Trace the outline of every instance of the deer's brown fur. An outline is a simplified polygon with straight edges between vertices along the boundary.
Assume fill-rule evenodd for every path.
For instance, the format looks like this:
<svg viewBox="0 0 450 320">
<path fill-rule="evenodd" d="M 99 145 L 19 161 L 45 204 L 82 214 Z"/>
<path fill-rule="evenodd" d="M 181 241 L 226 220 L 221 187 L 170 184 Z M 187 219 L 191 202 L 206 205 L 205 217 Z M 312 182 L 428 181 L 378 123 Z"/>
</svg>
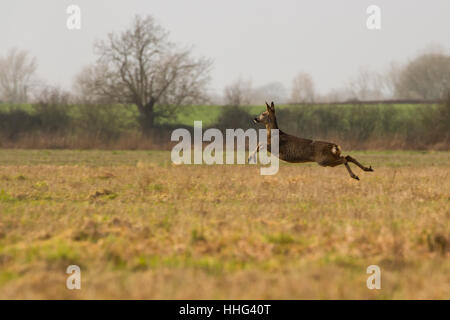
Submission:
<svg viewBox="0 0 450 320">
<path fill-rule="evenodd" d="M 344 157 L 341 154 L 341 149 L 337 144 L 329 142 L 306 139 L 293 136 L 279 130 L 276 117 L 274 103 L 269 106 L 266 102 L 267 110 L 253 120 L 256 123 L 262 123 L 266 126 L 267 132 L 267 150 L 270 151 L 271 129 L 278 129 L 279 131 L 279 149 L 278 158 L 284 161 L 294 163 L 311 162 L 315 162 L 322 166 L 328 166 L 332 167 L 343 164 L 346 168 L 352 178 L 359 180 L 358 176 L 354 174 L 348 164 L 350 161 L 365 171 L 373 171 L 372 167 L 366 167 L 361 164 L 355 159 L 348 155 Z M 259 144 L 256 150 L 250 155 L 249 159 L 254 157 L 259 150 L 262 144 Z"/>
</svg>

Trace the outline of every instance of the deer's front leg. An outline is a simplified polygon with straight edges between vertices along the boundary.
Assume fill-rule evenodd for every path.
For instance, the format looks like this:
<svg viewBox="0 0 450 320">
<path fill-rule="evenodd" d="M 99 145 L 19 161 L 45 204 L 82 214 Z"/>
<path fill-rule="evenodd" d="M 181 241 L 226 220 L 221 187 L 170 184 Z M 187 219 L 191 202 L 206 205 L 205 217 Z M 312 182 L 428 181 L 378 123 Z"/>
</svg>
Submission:
<svg viewBox="0 0 450 320">
<path fill-rule="evenodd" d="M 348 155 L 345 157 L 348 162 L 351 162 L 355 164 L 362 169 L 362 170 L 371 172 L 374 171 L 371 166 L 367 167 L 366 167 L 360 163 L 355 159 Z"/>
<path fill-rule="evenodd" d="M 254 151 L 249 155 L 248 159 L 248 163 L 251 164 L 255 164 L 256 162 L 256 155 L 259 151 L 260 149 L 263 145 L 263 143 L 259 143 Z"/>
</svg>

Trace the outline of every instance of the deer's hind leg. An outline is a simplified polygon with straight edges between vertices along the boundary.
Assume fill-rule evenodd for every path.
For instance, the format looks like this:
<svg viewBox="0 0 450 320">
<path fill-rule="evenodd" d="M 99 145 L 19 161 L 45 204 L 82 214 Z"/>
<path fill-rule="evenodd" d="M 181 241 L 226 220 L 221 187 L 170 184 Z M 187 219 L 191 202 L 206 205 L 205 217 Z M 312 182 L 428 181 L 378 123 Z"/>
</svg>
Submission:
<svg viewBox="0 0 450 320">
<path fill-rule="evenodd" d="M 370 167 L 372 166 L 366 167 L 364 166 L 355 159 L 348 155 L 344 158 L 349 162 L 351 162 L 353 163 L 362 169 L 362 170 L 370 172 L 375 171 Z"/>
<path fill-rule="evenodd" d="M 349 165 L 348 164 L 348 160 L 345 158 L 347 157 L 339 157 L 339 158 L 331 160 L 326 160 L 319 162 L 319 165 L 323 166 L 327 166 L 334 167 L 343 164 L 346 168 L 349 174 L 353 179 L 360 180 L 358 176 L 353 173 Z"/>
</svg>

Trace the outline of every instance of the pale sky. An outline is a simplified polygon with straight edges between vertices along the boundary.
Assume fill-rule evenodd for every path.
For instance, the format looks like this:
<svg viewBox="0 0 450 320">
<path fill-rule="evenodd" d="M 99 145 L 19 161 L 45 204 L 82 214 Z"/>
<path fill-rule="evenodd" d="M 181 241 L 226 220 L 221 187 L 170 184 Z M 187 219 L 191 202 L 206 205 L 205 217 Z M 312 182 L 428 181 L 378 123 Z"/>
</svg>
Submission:
<svg viewBox="0 0 450 320">
<path fill-rule="evenodd" d="M 108 0 L 0 0 L 0 55 L 4 54 L 12 47 L 29 50 L 39 61 L 38 75 L 50 84 L 70 88 L 74 77 L 82 67 L 95 61 L 93 46 L 94 40 L 105 38 L 108 32 L 121 30 L 128 26 L 135 14 L 150 14 L 171 33 L 171 40 L 184 46 L 194 45 L 194 54 L 211 58 L 213 62 L 211 89 L 221 95 L 224 86 L 240 76 L 251 80 L 256 87 L 274 81 L 279 81 L 289 88 L 294 76 L 301 71 L 310 73 L 319 92 L 324 93 L 334 88 L 344 87 L 350 77 L 354 76 L 361 65 L 375 71 L 384 71 L 391 61 L 405 62 L 430 45 L 440 45 L 448 52 L 450 48 L 450 0 L 421 1 L 417 0 L 275 0 Z M 81 30 L 68 30 L 66 26 L 67 15 L 66 10 L 71 3 L 81 7 Z M 367 7 L 373 4 L 381 7 L 381 30 L 367 30 Z"/>
</svg>

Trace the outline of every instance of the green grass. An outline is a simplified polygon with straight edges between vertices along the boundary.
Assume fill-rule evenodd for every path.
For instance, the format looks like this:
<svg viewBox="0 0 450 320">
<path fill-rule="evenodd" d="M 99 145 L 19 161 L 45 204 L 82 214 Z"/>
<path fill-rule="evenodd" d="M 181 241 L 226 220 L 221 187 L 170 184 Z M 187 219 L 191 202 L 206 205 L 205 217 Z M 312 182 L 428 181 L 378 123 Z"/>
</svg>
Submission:
<svg viewBox="0 0 450 320">
<path fill-rule="evenodd" d="M 35 150 L 22 149 L 8 150 L 4 149 L 0 151 L 0 162 L 2 166 L 31 165 L 70 165 L 99 167 L 104 166 L 131 166 L 140 165 L 161 166 L 171 166 L 170 151 L 148 150 L 131 151 L 127 150 Z M 353 151 L 343 150 L 344 155 L 348 153 L 357 158 L 370 159 L 372 166 L 398 167 L 431 166 L 442 166 L 450 163 L 450 157 L 448 152 L 435 151 L 395 151 L 391 150 L 383 151 Z M 11 178 L 19 180 L 26 180 L 26 175 L 18 174 Z M 291 166 L 298 167 L 298 164 L 292 164 L 280 161 L 280 166 Z M 312 163 L 306 163 L 301 166 L 312 167 L 318 166 Z M 225 152 L 223 156 L 225 164 Z M 205 167 L 208 165 L 203 165 L 200 167 Z"/>
</svg>

